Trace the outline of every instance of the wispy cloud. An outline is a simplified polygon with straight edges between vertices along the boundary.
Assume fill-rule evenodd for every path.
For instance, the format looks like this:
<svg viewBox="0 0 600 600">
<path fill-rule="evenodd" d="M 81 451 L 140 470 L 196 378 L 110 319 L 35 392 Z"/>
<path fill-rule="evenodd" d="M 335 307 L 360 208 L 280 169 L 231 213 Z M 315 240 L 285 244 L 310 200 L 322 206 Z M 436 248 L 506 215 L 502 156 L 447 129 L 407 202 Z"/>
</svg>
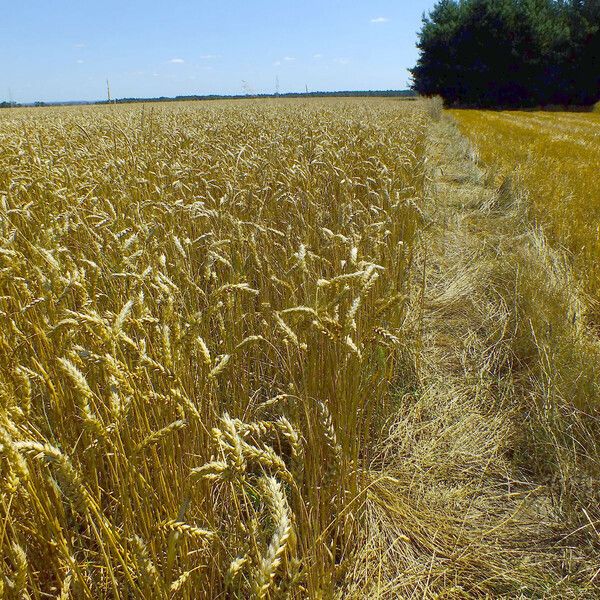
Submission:
<svg viewBox="0 0 600 600">
<path fill-rule="evenodd" d="M 219 55 L 217 54 L 205 54 L 200 56 L 200 58 L 203 60 L 210 60 L 214 59 L 219 58 Z"/>
<path fill-rule="evenodd" d="M 75 62 L 78 64 L 82 64 L 85 62 L 81 59 L 79 59 Z"/>
<path fill-rule="evenodd" d="M 279 67 L 280 66 L 285 62 L 286 63 L 294 62 L 297 58 L 290 56 L 285 56 L 281 59 L 276 60 L 273 62 L 273 66 Z"/>
<path fill-rule="evenodd" d="M 335 58 L 334 61 L 335 63 L 343 65 L 346 65 L 350 63 L 350 60 L 347 58 Z"/>
<path fill-rule="evenodd" d="M 73 45 L 75 48 L 79 48 L 79 49 L 87 47 L 85 43 L 77 43 Z"/>
<path fill-rule="evenodd" d="M 380 16 L 381 17 L 372 18 L 370 22 L 372 23 L 379 24 L 386 23 L 390 21 L 390 19 L 386 17 Z"/>
<path fill-rule="evenodd" d="M 315 54 L 313 56 L 314 59 L 318 59 L 322 58 L 323 55 L 319 53 Z"/>
<path fill-rule="evenodd" d="M 169 62 L 173 64 L 182 64 L 185 62 L 184 59 L 180 58 L 171 58 Z"/>
</svg>

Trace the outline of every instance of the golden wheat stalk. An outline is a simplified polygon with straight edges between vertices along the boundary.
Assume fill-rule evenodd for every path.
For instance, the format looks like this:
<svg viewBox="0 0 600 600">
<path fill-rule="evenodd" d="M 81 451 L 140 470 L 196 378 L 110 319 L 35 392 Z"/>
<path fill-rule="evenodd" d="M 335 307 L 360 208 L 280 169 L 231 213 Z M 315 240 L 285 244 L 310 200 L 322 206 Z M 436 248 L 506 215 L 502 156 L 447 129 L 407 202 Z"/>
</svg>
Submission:
<svg viewBox="0 0 600 600">
<path fill-rule="evenodd" d="M 277 570 L 282 561 L 285 552 L 292 532 L 292 523 L 290 517 L 288 504 L 280 484 L 274 477 L 264 477 L 261 488 L 275 526 L 275 530 L 265 553 L 261 559 L 253 578 L 252 587 L 254 597 L 260 600 L 265 598 L 276 576 Z"/>
</svg>

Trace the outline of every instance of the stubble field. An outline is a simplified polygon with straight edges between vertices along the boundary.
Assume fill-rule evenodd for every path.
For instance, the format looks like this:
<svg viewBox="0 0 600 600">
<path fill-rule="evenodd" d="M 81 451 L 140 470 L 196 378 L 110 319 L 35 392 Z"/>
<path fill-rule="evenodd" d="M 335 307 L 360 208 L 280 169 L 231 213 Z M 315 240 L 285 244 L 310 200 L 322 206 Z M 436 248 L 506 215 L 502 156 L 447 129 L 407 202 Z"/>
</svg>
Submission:
<svg viewBox="0 0 600 600">
<path fill-rule="evenodd" d="M 474 143 L 483 162 L 495 169 L 499 178 L 512 177 L 515 184 L 526 189 L 530 196 L 537 216 L 554 243 L 563 246 L 571 253 L 579 277 L 595 300 L 596 320 L 600 315 L 600 191 L 600 113 L 490 111 L 456 110 L 451 112 L 463 131 Z"/>
</svg>

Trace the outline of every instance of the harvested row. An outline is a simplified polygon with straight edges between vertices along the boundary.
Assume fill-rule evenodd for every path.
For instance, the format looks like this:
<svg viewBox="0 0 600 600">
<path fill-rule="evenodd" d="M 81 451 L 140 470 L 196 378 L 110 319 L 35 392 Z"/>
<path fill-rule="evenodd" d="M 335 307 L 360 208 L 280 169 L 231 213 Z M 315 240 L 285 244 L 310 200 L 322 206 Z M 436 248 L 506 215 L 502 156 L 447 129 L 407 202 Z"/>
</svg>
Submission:
<svg viewBox="0 0 600 600">
<path fill-rule="evenodd" d="M 458 121 L 462 131 L 474 142 L 480 157 L 488 166 L 494 166 L 501 177 L 510 176 L 528 191 L 536 212 L 547 233 L 555 243 L 567 248 L 574 258 L 574 265 L 587 290 L 597 301 L 600 287 L 600 180 L 598 173 L 600 162 L 600 113 L 532 112 L 496 112 L 469 110 L 450 111 Z M 598 307 L 595 307 L 595 320 L 598 320 Z"/>
</svg>

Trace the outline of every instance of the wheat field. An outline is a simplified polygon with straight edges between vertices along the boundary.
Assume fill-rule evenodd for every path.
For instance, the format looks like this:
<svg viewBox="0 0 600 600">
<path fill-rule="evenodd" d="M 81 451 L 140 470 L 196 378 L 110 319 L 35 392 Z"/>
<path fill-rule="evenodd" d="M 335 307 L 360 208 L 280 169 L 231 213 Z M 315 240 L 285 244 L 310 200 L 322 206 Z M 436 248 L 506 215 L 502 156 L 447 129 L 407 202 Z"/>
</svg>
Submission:
<svg viewBox="0 0 600 600">
<path fill-rule="evenodd" d="M 332 596 L 355 552 L 362 502 L 370 485 L 371 444 L 393 405 L 399 376 L 413 368 L 404 350 L 406 306 L 416 234 L 426 185 L 425 134 L 429 117 L 424 103 L 369 100 L 279 101 L 250 101 L 10 110 L 0 115 L 0 545 L 0 596 L 11 598 L 324 598 Z"/>
<path fill-rule="evenodd" d="M 495 170 L 499 180 L 507 176 L 512 177 L 517 185 L 526 189 L 531 198 L 536 215 L 555 244 L 563 246 L 571 253 L 579 276 L 594 299 L 596 320 L 600 314 L 600 178 L 600 113 L 552 112 L 500 112 L 469 110 L 452 110 L 451 114 L 458 122 L 462 130 L 473 142 L 482 161 Z"/>
<path fill-rule="evenodd" d="M 573 271 L 551 226 L 556 214 L 519 188 L 550 156 L 551 144 L 538 147 L 509 186 L 499 165 L 487 169 L 436 99 L 276 99 L 12 109 L 0 112 L 0 595 L 10 600 L 174 599 L 351 600 L 522 598 L 597 599 L 600 588 L 600 432 L 597 399 L 600 393 L 600 344 L 588 327 L 585 267 Z M 591 168 L 597 148 L 582 130 L 580 176 L 567 200 L 582 211 L 596 186 Z M 593 123 L 595 117 L 572 115 L 560 135 L 574 145 L 572 119 Z M 459 117 L 504 120 L 506 116 L 461 112 Z M 567 185 L 558 170 L 550 185 Z M 548 224 L 549 237 L 531 215 Z"/>
</svg>

